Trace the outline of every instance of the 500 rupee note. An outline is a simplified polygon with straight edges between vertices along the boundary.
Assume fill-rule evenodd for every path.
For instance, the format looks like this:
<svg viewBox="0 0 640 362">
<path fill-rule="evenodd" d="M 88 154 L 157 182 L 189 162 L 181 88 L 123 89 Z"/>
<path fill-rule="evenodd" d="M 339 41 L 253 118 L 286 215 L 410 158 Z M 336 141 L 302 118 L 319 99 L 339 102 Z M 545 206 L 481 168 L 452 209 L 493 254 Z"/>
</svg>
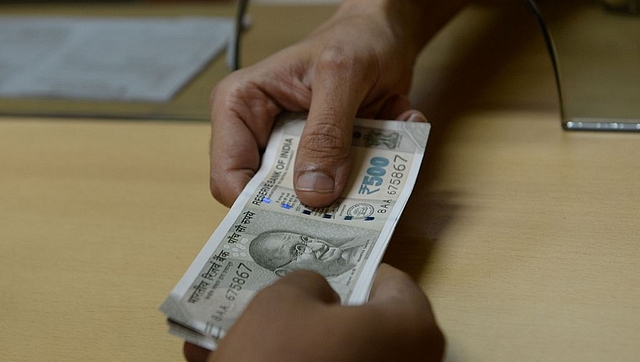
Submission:
<svg viewBox="0 0 640 362">
<path fill-rule="evenodd" d="M 224 219 L 160 308 L 167 317 L 171 332 L 192 343 L 214 350 L 218 341 L 232 325 L 256 293 L 294 269 L 311 269 L 323 275 L 340 296 L 343 304 L 361 304 L 366 301 L 375 272 L 417 178 L 430 130 L 429 123 L 418 123 L 355 119 L 351 153 L 352 169 L 346 189 L 337 201 L 324 208 L 309 208 L 300 202 L 293 189 L 293 168 L 297 147 L 305 123 L 305 119 L 292 114 L 275 128 L 263 157 L 263 163 L 259 171 L 242 192 Z"/>
</svg>

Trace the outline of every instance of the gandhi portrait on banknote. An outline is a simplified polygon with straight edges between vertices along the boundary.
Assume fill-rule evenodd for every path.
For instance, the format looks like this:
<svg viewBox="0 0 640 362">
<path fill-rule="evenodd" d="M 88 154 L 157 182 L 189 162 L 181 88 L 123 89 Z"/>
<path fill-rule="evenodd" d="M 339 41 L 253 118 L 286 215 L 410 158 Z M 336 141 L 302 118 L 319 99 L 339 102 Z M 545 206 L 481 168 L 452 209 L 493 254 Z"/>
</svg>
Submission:
<svg viewBox="0 0 640 362">
<path fill-rule="evenodd" d="M 249 246 L 249 253 L 255 262 L 265 268 L 272 271 L 279 276 L 283 276 L 294 270 L 303 269 L 314 271 L 326 277 L 336 277 L 348 271 L 357 265 L 358 260 L 362 257 L 361 253 L 365 246 L 366 242 L 356 240 L 340 241 L 329 241 L 290 231 L 268 231 L 260 234 L 253 239 Z"/>
</svg>

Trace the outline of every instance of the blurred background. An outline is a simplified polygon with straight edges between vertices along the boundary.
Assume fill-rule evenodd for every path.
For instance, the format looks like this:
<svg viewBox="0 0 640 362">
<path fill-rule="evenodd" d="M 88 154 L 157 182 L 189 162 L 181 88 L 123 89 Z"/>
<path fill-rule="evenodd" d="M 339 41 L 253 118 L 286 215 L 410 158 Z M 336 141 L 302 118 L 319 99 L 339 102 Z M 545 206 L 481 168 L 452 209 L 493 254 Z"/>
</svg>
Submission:
<svg viewBox="0 0 640 362">
<path fill-rule="evenodd" d="M 211 54 L 202 54 L 221 38 L 228 39 L 229 45 L 233 42 L 237 0 L 0 0 L 0 115 L 89 118 L 190 120 L 207 121 L 209 117 L 208 98 L 212 87 L 229 72 L 232 61 L 224 44 Z M 291 42 L 291 29 L 286 26 L 268 34 L 250 34 L 251 23 L 276 21 L 285 15 L 264 8 L 255 13 L 254 7 L 299 4 L 327 8 L 318 10 L 329 16 L 338 0 L 252 0 L 245 21 L 247 40 L 242 39 L 237 55 L 245 64 L 256 61 L 242 56 L 248 46 L 256 56 L 267 56 L 266 52 L 255 51 L 256 46 L 262 50 L 264 41 Z M 173 21 L 163 38 L 158 35 L 159 31 L 136 32 L 132 27 L 153 21 Z M 109 21 L 125 19 L 132 23 L 142 20 L 140 24 L 128 24 L 129 34 L 115 23 L 105 30 L 94 29 L 90 22 L 97 19 Z M 288 25 L 311 30 L 311 24 L 299 24 L 295 16 L 286 16 Z M 194 18 L 211 22 L 197 26 L 174 24 L 183 20 L 190 21 Z M 67 44 L 79 35 L 86 38 L 72 50 Z M 186 64 L 195 52 L 200 61 Z M 156 98 L 141 93 L 145 92 L 164 93 Z M 52 19 L 79 23 L 53 24 Z M 134 72 L 135 67 L 147 75 L 139 78 Z M 153 81 L 165 77 L 166 83 L 159 86 Z M 182 45 L 190 42 L 188 52 Z M 164 70 L 172 69 L 173 73 Z"/>
</svg>

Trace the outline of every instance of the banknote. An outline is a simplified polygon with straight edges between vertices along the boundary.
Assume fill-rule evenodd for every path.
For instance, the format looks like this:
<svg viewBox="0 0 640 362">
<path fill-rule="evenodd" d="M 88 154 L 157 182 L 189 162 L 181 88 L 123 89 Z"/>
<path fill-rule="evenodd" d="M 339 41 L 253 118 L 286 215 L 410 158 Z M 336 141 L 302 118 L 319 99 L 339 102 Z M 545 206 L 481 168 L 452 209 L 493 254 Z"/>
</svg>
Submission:
<svg viewBox="0 0 640 362">
<path fill-rule="evenodd" d="M 293 114 L 281 119 L 272 134 L 260 169 L 243 191 L 220 224 L 159 309 L 167 316 L 170 332 L 204 348 L 213 349 L 239 316 L 255 294 L 281 277 L 296 269 L 314 270 L 324 276 L 346 305 L 362 304 L 366 301 L 374 275 L 415 183 L 428 139 L 430 125 L 426 123 L 354 119 L 351 154 L 352 168 L 345 190 L 340 198 L 330 205 L 320 208 L 306 207 L 297 197 L 293 189 L 293 165 L 305 121 L 304 115 Z"/>
</svg>

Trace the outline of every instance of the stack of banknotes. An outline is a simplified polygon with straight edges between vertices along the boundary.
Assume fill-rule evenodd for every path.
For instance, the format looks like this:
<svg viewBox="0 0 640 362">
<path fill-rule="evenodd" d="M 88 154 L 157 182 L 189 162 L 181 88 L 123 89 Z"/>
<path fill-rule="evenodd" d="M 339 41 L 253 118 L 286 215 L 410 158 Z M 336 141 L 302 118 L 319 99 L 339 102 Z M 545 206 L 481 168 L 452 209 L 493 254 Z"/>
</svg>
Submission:
<svg viewBox="0 0 640 362">
<path fill-rule="evenodd" d="M 213 350 L 256 293 L 292 270 L 307 269 L 321 273 L 340 296 L 343 304 L 354 305 L 366 302 L 374 276 L 394 229 L 416 181 L 429 135 L 430 125 L 425 123 L 355 119 L 351 152 L 352 168 L 346 189 L 337 201 L 324 208 L 309 208 L 300 202 L 293 189 L 293 172 L 295 155 L 305 122 L 304 115 L 290 115 L 281 120 L 273 131 L 259 171 L 249 183 L 191 265 L 159 309 L 167 316 L 170 332 L 194 344 Z"/>
</svg>

